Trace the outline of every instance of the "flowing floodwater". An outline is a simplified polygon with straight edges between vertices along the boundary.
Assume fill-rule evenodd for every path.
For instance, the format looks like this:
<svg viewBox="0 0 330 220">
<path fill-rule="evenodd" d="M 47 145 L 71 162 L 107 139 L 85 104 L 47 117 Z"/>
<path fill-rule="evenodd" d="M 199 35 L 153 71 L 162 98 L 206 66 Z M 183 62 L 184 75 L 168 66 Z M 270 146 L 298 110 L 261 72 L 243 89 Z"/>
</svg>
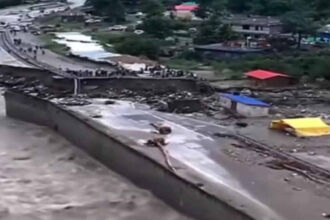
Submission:
<svg viewBox="0 0 330 220">
<path fill-rule="evenodd" d="M 72 7 L 79 7 L 84 5 L 86 1 L 87 0 L 68 0 L 69 3 L 72 3 Z"/>
<path fill-rule="evenodd" d="M 106 62 L 108 58 L 113 57 L 121 56 L 120 54 L 112 53 L 105 50 L 102 45 L 101 45 L 96 41 L 91 38 L 93 37 L 77 32 L 66 32 L 62 33 L 57 33 L 55 34 L 57 38 L 58 39 L 54 39 L 55 42 L 66 45 L 70 50 L 71 54 L 72 54 L 79 57 L 86 58 L 93 61 L 100 62 Z"/>
<path fill-rule="evenodd" d="M 52 40 L 60 44 L 66 45 L 69 49 L 71 54 L 78 57 L 85 58 L 92 61 L 97 62 L 108 63 L 112 64 L 111 58 L 116 57 L 125 56 L 125 54 L 120 54 L 107 51 L 97 40 L 93 40 L 91 36 L 77 32 L 61 32 L 55 33 L 56 39 Z M 124 68 L 133 71 L 140 71 L 141 69 L 145 69 L 146 65 L 145 63 L 127 63 L 123 60 L 118 63 Z"/>
<path fill-rule="evenodd" d="M 161 202 L 148 192 L 140 189 L 118 175 L 102 166 L 74 147 L 64 138 L 47 128 L 23 122 L 6 117 L 5 112 L 5 103 L 3 98 L 0 94 L 0 195 L 0 220 L 92 220 L 144 220 L 148 219 L 171 220 L 190 220 Z"/>
</svg>

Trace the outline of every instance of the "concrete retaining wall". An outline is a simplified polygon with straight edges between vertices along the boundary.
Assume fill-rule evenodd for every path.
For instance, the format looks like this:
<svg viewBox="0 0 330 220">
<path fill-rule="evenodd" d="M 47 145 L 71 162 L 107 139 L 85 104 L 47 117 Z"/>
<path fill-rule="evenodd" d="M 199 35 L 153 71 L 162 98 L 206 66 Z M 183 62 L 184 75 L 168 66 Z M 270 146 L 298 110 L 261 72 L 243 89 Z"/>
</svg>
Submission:
<svg viewBox="0 0 330 220">
<path fill-rule="evenodd" d="M 81 82 L 81 88 L 83 92 L 87 92 L 90 87 L 96 86 L 101 89 L 107 89 L 111 88 L 118 89 L 127 89 L 135 91 L 139 91 L 143 90 L 147 91 L 164 92 L 185 91 L 197 91 L 197 84 L 195 80 L 191 79 L 169 78 L 164 79 L 148 78 L 130 78 L 106 78 L 84 79 L 80 80 Z M 32 68 L 16 67 L 12 66 L 0 65 L 0 74 L 4 74 L 22 77 L 33 78 L 39 79 L 44 83 L 49 86 L 61 88 L 66 89 L 73 89 L 73 80 L 66 78 L 52 78 L 56 75 L 50 71 L 43 69 Z"/>
<path fill-rule="evenodd" d="M 147 78 L 126 78 L 105 78 L 85 79 L 81 79 L 81 85 L 82 91 L 87 91 L 89 87 L 97 86 L 101 89 L 108 89 L 112 88 L 117 89 L 126 89 L 136 91 L 148 91 L 163 92 L 167 91 L 172 92 L 180 90 L 183 91 L 197 91 L 197 84 L 195 80 L 191 79 L 187 79 L 169 78 L 165 79 Z M 55 86 L 61 86 L 66 85 L 71 88 L 73 84 L 71 79 L 55 79 L 52 84 Z"/>
<path fill-rule="evenodd" d="M 53 75 L 50 71 L 41 69 L 33 68 L 17 67 L 4 65 L 0 65 L 0 74 L 10 75 L 15 76 L 31 78 L 39 79 L 39 80 L 47 82 L 50 82 Z"/>
<path fill-rule="evenodd" d="M 7 116 L 46 126 L 53 128 L 77 146 L 83 149 L 89 154 L 113 170 L 126 177 L 139 186 L 150 190 L 155 195 L 173 207 L 186 214 L 200 220 L 239 220 L 252 219 L 244 213 L 233 208 L 223 202 L 218 198 L 199 188 L 187 180 L 169 171 L 162 165 L 141 151 L 141 147 L 134 142 L 99 124 L 79 114 L 41 99 L 22 94 L 11 92 L 6 92 L 5 95 Z"/>
</svg>

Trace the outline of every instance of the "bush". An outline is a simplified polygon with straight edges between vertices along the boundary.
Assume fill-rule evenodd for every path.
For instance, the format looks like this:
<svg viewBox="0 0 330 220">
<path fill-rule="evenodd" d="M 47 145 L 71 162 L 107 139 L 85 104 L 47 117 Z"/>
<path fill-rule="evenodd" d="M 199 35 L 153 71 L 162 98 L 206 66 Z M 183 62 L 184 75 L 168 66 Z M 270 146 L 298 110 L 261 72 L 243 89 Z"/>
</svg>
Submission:
<svg viewBox="0 0 330 220">
<path fill-rule="evenodd" d="M 127 38 L 132 36 L 131 34 L 124 32 L 119 32 L 117 33 L 113 32 L 103 31 L 101 32 L 91 33 L 92 36 L 103 44 L 114 44 L 122 42 Z"/>
<path fill-rule="evenodd" d="M 325 58 L 326 57 L 322 57 L 318 59 L 317 58 L 315 65 L 313 65 L 311 69 L 310 74 L 309 74 L 312 79 L 320 78 L 324 78 L 328 80 L 330 80 L 330 66 L 329 57 Z"/>
<path fill-rule="evenodd" d="M 21 0 L 0 0 L 0 8 L 3 8 L 9 6 L 18 5 L 23 3 L 25 1 Z"/>
<path fill-rule="evenodd" d="M 171 19 L 169 24 L 170 24 L 170 28 L 173 30 L 188 30 L 192 25 L 188 22 L 186 22 L 182 20 Z"/>
<path fill-rule="evenodd" d="M 120 53 L 133 55 L 138 56 L 143 55 L 151 59 L 157 59 L 160 51 L 159 43 L 156 39 L 146 38 L 145 38 L 134 36 L 135 37 L 130 37 L 117 44 L 115 44 L 115 50 Z"/>
<path fill-rule="evenodd" d="M 172 34 L 170 26 L 171 26 L 171 20 L 167 18 L 160 16 L 154 16 L 150 17 L 146 17 L 143 21 L 143 24 L 139 27 L 143 30 L 154 37 L 158 38 L 163 39 L 171 35 Z"/>
<path fill-rule="evenodd" d="M 202 59 L 200 55 L 194 51 L 190 50 L 186 50 L 184 51 L 183 51 L 179 57 L 180 58 L 182 58 L 188 60 L 200 60 Z"/>
<path fill-rule="evenodd" d="M 212 66 L 216 73 L 222 73 L 224 69 L 228 69 L 234 72 L 238 72 L 242 73 L 250 70 L 257 69 L 265 69 L 284 73 L 298 78 L 303 76 L 307 76 L 312 79 L 321 78 L 330 79 L 330 50 L 323 50 L 316 53 L 313 51 L 309 52 L 293 51 L 292 53 L 288 53 L 282 54 L 278 56 L 274 55 L 264 55 L 248 57 L 236 60 L 230 60 L 214 62 Z"/>
<path fill-rule="evenodd" d="M 41 35 L 41 37 L 40 38 L 43 43 L 44 47 L 50 50 L 55 53 L 65 56 L 66 56 L 69 51 L 69 48 L 66 46 L 62 44 L 60 44 L 54 41 L 55 37 L 54 35 L 50 35 L 44 34 L 46 35 Z"/>
<path fill-rule="evenodd" d="M 196 61 L 192 60 L 188 60 L 181 58 L 174 58 L 165 63 L 165 64 L 171 68 L 175 69 L 190 70 L 195 70 L 199 68 L 200 64 Z"/>
</svg>

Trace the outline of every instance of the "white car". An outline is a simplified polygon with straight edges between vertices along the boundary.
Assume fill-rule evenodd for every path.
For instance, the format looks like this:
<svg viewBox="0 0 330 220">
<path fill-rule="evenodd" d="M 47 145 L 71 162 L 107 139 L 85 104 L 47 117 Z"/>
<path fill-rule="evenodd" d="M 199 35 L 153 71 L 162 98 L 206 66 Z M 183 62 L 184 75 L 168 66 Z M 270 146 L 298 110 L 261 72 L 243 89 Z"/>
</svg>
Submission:
<svg viewBox="0 0 330 220">
<path fill-rule="evenodd" d="M 144 15 L 144 13 L 142 12 L 138 12 L 134 15 L 137 17 L 143 17 Z"/>
<path fill-rule="evenodd" d="M 142 30 L 136 30 L 135 29 L 134 34 L 140 35 L 144 33 L 144 31 Z"/>
<path fill-rule="evenodd" d="M 9 25 L 5 22 L 0 22 L 0 27 L 7 27 Z"/>
<path fill-rule="evenodd" d="M 107 30 L 114 31 L 126 31 L 127 27 L 128 26 L 120 25 L 114 25 L 116 26 L 109 27 L 109 29 Z"/>
</svg>

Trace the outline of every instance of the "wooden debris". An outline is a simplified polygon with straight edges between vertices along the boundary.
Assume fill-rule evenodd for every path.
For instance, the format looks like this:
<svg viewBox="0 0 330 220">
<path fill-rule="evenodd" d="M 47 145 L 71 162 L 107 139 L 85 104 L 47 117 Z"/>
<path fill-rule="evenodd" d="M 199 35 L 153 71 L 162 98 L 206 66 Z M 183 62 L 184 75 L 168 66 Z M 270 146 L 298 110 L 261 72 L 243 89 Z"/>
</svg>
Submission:
<svg viewBox="0 0 330 220">
<path fill-rule="evenodd" d="M 160 150 L 164 157 L 166 165 L 170 168 L 169 169 L 175 172 L 175 168 L 174 167 L 170 161 L 169 156 L 169 154 L 166 148 L 164 147 L 168 144 L 164 141 L 166 140 L 162 137 L 157 137 L 153 139 L 149 139 L 146 143 L 147 146 L 156 147 Z"/>
</svg>

